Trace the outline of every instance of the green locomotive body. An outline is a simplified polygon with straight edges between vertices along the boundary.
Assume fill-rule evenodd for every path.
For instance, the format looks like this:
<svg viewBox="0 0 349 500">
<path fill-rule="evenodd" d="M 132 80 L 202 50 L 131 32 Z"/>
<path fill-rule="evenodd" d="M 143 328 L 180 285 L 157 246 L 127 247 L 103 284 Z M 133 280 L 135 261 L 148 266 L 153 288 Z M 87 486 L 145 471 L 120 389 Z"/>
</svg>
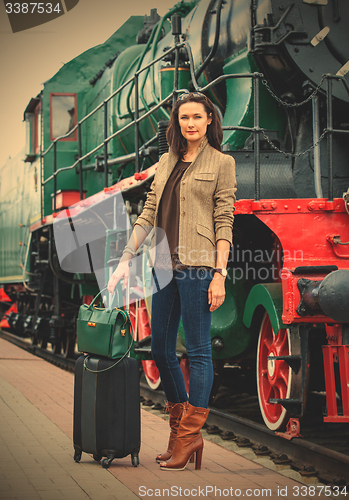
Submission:
<svg viewBox="0 0 349 500">
<path fill-rule="evenodd" d="M 0 221 L 0 232 L 1 236 L 0 243 L 0 275 L 2 284 L 21 283 L 26 279 L 23 270 L 28 254 L 28 240 L 30 236 L 30 227 L 36 220 L 37 214 L 40 214 L 40 186 L 39 182 L 40 170 L 40 166 L 37 162 L 29 163 L 23 161 L 24 157 L 24 150 L 21 150 L 14 158 L 10 158 L 0 170 L 0 198 L 1 202 Z"/>
</svg>

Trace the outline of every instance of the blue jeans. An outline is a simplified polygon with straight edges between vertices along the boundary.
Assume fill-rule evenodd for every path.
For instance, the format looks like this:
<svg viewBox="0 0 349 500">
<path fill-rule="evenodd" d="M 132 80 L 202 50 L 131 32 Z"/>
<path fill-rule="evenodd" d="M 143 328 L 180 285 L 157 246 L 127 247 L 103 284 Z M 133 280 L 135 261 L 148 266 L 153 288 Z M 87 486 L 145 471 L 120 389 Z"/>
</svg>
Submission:
<svg viewBox="0 0 349 500">
<path fill-rule="evenodd" d="M 168 401 L 173 403 L 184 402 L 188 400 L 184 379 L 176 354 L 176 341 L 181 315 L 185 334 L 185 345 L 190 364 L 190 379 L 189 402 L 192 406 L 207 408 L 213 381 L 213 370 L 210 333 L 211 317 L 210 306 L 208 302 L 208 289 L 212 279 L 212 274 L 207 268 L 193 268 L 173 271 L 173 277 L 168 285 L 155 293 L 157 281 L 155 274 L 154 293 L 152 300 L 152 314 L 151 319 L 152 339 L 151 346 L 153 358 L 160 373 L 162 385 Z"/>
</svg>

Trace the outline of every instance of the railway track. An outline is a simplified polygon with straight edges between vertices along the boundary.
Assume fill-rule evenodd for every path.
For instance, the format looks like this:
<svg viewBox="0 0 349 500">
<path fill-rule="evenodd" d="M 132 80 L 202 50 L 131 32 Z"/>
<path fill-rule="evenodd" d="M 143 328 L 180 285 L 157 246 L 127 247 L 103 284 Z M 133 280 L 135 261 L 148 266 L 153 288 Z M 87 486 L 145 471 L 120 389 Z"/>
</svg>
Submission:
<svg viewBox="0 0 349 500">
<path fill-rule="evenodd" d="M 320 445 L 302 438 L 295 438 L 288 440 L 275 434 L 263 425 L 239 416 L 211 407 L 207 423 L 206 431 L 209 436 L 213 434 L 218 437 L 213 441 L 224 446 L 229 441 L 234 441 L 238 448 L 248 449 L 255 454 L 256 458 L 267 457 L 276 465 L 278 470 L 284 467 L 299 472 L 305 481 L 316 478 L 320 482 L 327 484 L 349 485 L 349 456 Z M 154 391 L 141 381 L 141 393 L 145 400 L 146 405 L 161 409 L 164 403 L 165 395 L 162 391 Z"/>
<path fill-rule="evenodd" d="M 211 407 L 205 430 L 206 437 L 221 445 L 236 451 L 242 450 L 247 457 L 253 459 L 253 454 L 256 460 L 268 466 L 277 470 L 286 469 L 299 474 L 303 482 L 312 484 L 315 482 L 338 487 L 340 491 L 349 493 L 349 448 L 349 425 L 344 433 L 340 430 L 341 443 L 346 445 L 343 453 L 332 448 L 335 440 L 332 427 L 321 426 L 318 422 L 305 424 L 305 433 L 302 428 L 303 438 L 294 438 L 290 440 L 278 436 L 261 424 L 231 413 L 231 409 L 220 409 Z M 0 337 L 62 368 L 74 372 L 75 360 L 66 358 L 31 344 L 30 341 L 0 330 Z M 146 383 L 141 380 L 140 387 L 144 407 L 154 411 L 163 412 L 165 396 L 162 390 L 152 390 Z M 245 412 L 255 413 L 254 397 L 250 395 L 240 396 L 239 408 L 245 406 Z M 316 443 L 316 432 L 326 433 L 322 440 L 327 446 Z M 347 495 L 339 495 L 343 498 Z"/>
</svg>

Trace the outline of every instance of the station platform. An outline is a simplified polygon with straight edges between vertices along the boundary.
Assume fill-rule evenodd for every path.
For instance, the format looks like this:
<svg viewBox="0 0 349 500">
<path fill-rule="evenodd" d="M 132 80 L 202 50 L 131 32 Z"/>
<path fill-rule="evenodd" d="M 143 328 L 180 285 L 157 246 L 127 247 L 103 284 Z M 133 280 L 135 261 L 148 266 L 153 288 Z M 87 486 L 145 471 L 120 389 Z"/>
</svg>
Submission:
<svg viewBox="0 0 349 500">
<path fill-rule="evenodd" d="M 166 449 L 169 430 L 168 423 L 160 413 L 156 414 L 142 407 L 141 412 L 142 440 L 140 454 L 140 465 L 136 468 L 132 466 L 130 457 L 114 460 L 109 469 L 105 469 L 88 454 L 83 453 L 81 463 L 74 462 L 72 438 L 74 375 L 27 352 L 0 338 L 0 500 L 37 500 L 81 500 L 85 499 L 100 500 L 128 500 L 140 498 L 197 498 L 235 498 L 240 497 L 255 498 L 259 497 L 275 499 L 299 497 L 306 498 L 327 498 L 314 487 L 304 485 L 294 479 L 269 468 L 263 462 L 259 463 L 233 451 L 234 442 L 228 443 L 226 448 L 205 438 L 202 469 L 196 472 L 194 464 L 188 464 L 184 471 L 161 471 L 155 459 L 157 453 Z"/>
</svg>

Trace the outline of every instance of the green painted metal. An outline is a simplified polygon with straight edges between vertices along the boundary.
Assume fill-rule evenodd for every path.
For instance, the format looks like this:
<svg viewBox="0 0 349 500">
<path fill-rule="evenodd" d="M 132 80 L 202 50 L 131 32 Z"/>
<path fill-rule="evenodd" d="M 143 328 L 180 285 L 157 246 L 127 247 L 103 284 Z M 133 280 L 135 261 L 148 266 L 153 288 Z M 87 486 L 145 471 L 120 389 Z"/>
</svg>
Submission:
<svg viewBox="0 0 349 500">
<path fill-rule="evenodd" d="M 131 45 L 120 54 L 111 68 L 105 72 L 101 78 L 86 96 L 84 101 L 85 113 L 90 112 L 109 95 L 116 91 L 123 84 L 134 77 L 135 73 L 145 67 L 155 59 L 161 55 L 166 47 L 173 46 L 173 37 L 171 33 L 169 20 L 172 14 L 177 13 L 184 16 L 190 12 L 198 2 L 198 0 L 191 2 L 181 2 L 175 5 L 159 22 L 146 45 Z M 109 104 L 110 108 L 108 126 L 110 135 L 125 127 L 134 119 L 135 109 L 135 88 L 132 82 L 113 98 Z M 154 105 L 158 104 L 162 96 L 160 71 L 168 64 L 161 61 L 151 68 L 140 73 L 139 78 L 139 113 L 140 117 L 151 109 Z M 110 155 L 115 158 L 134 152 L 135 148 L 134 128 L 132 127 L 110 141 L 108 148 Z M 169 115 L 167 110 L 161 108 L 139 124 L 139 147 L 158 133 L 157 124 L 160 120 L 168 119 Z M 90 149 L 101 143 L 103 139 L 103 113 L 101 109 L 93 118 L 91 125 L 87 125 L 87 148 Z M 130 161 L 124 170 L 123 177 L 132 176 L 135 170 L 134 161 Z M 189 80 L 188 75 L 180 70 L 180 88 L 187 88 Z M 166 78 L 166 90 L 169 94 L 173 89 L 173 82 L 174 76 L 172 72 L 172 86 L 170 73 Z M 109 180 L 112 185 L 119 177 L 117 167 L 113 167 Z M 147 160 L 142 168 L 148 168 L 155 161 Z M 160 38 L 164 34 L 164 38 Z"/>
<path fill-rule="evenodd" d="M 71 299 L 75 298 L 74 297 L 75 291 L 75 287 L 79 288 L 78 289 L 78 293 L 80 297 L 87 296 L 95 296 L 100 291 L 97 283 L 90 283 L 86 284 L 82 284 L 76 285 L 73 284 L 71 288 Z M 79 280 L 86 278 L 91 280 L 95 279 L 95 275 L 93 274 L 92 274 L 85 276 L 81 274 L 78 273 L 74 274 L 74 279 Z"/>
<path fill-rule="evenodd" d="M 88 105 L 93 99 L 85 100 L 88 93 L 94 96 L 99 93 L 99 103 L 110 94 L 111 84 L 108 76 L 110 69 L 106 69 L 101 80 L 104 87 L 101 91 L 101 82 L 94 91 L 94 87 L 89 82 L 104 66 L 112 56 L 136 44 L 136 37 L 143 25 L 144 20 L 143 16 L 133 16 L 120 27 L 105 43 L 88 50 L 66 64 L 46 83 L 43 91 L 42 102 L 44 128 L 43 143 L 43 150 L 47 149 L 51 143 L 50 134 L 50 93 L 77 93 L 77 100 L 78 120 L 82 119 L 88 111 Z M 78 142 L 61 140 L 57 145 L 57 169 L 74 164 L 78 150 Z M 104 186 L 104 176 L 97 172 L 89 171 L 84 174 L 84 190 L 86 190 L 86 197 L 102 190 Z M 68 189 L 79 190 L 79 177 L 74 169 L 59 173 L 57 177 L 57 190 L 70 188 Z M 44 188 L 43 211 L 44 215 L 52 214 L 52 206 L 53 180 L 46 184 Z M 86 135 L 86 123 L 83 127 L 83 154 L 87 153 L 87 148 L 92 140 L 87 137 L 95 134 L 96 123 L 93 119 Z M 44 157 L 44 180 L 53 174 L 53 149 Z M 102 149 L 91 157 L 87 162 L 94 162 L 97 154 L 104 154 Z"/>
<path fill-rule="evenodd" d="M 105 70 L 102 76 L 96 83 L 93 88 L 89 89 L 84 101 L 84 107 L 85 115 L 89 113 L 121 86 L 128 77 L 130 72 L 135 67 L 135 62 L 140 55 L 143 49 L 143 45 L 133 45 L 124 50 L 118 57 L 112 67 Z M 104 141 L 104 112 L 101 108 L 92 116 L 87 121 L 84 128 L 85 144 L 85 151 L 89 151 Z M 109 142 L 108 147 L 108 152 L 113 158 L 121 156 L 134 151 L 134 133 L 132 129 L 127 140 L 117 137 Z M 119 114 L 117 103 L 118 99 L 116 96 L 108 104 L 108 136 L 117 130 L 115 123 L 115 115 Z M 109 184 L 113 184 L 116 181 L 111 174 L 109 177 Z M 102 155 L 104 151 L 101 149 L 97 154 Z M 133 148 L 128 146 L 130 140 Z M 99 175 L 103 179 L 103 176 Z"/>
<path fill-rule="evenodd" d="M 130 84 L 114 98 L 115 103 L 113 107 L 115 111 L 113 114 L 113 132 L 118 130 L 129 124 L 134 117 L 135 109 L 135 92 L 133 88 L 129 97 L 130 90 Z M 124 75 L 122 79 L 119 83 L 116 79 L 113 88 L 114 92 L 120 85 L 133 77 L 139 66 L 139 60 L 142 56 L 145 48 L 137 46 L 129 49 L 129 55 L 135 54 L 136 56 L 131 61 L 130 57 L 126 58 L 127 54 L 120 62 L 116 60 L 114 74 Z M 113 141 L 114 155 L 119 156 L 131 153 L 135 151 L 134 127 L 131 127 Z M 158 130 L 151 117 L 140 123 L 140 145 L 155 136 Z M 149 81 L 146 85 L 147 92 L 145 99 L 148 108 L 154 106 L 154 101 L 149 92 Z M 132 175 L 135 170 L 134 162 L 131 162 L 125 171 L 124 176 Z M 139 106 L 139 115 L 142 116 L 147 110 L 141 100 Z M 144 82 L 144 72 L 139 80 L 139 93 Z M 160 119 L 158 112 L 155 116 Z M 146 167 L 151 166 L 148 161 Z M 127 60 L 129 65 L 126 66 Z"/>
<path fill-rule="evenodd" d="M 171 67 L 164 68 L 160 70 L 161 76 L 161 99 L 165 99 L 173 90 L 174 86 L 174 78 L 175 68 L 171 66 Z M 189 84 L 191 79 L 190 75 L 190 71 L 188 67 L 184 68 L 179 68 L 178 79 L 178 89 L 185 89 L 189 88 Z"/>
<path fill-rule="evenodd" d="M 1 208 L 0 213 L 0 284 L 22 282 L 23 272 L 21 265 L 24 265 L 30 233 L 29 229 L 30 225 L 38 219 L 40 215 L 40 183 L 39 179 L 40 169 L 38 162 L 32 163 L 27 163 L 23 162 L 24 154 L 24 149 L 17 155 L 8 161 L 0 170 L 0 204 Z"/>
<path fill-rule="evenodd" d="M 228 79 L 226 83 L 227 87 L 227 102 L 223 125 L 231 125 L 249 127 L 254 127 L 254 103 L 253 78 L 238 78 L 236 79 Z M 280 138 L 284 137 L 286 122 L 286 115 L 280 113 L 277 102 L 271 96 L 260 80 L 259 82 L 260 104 L 260 127 L 269 130 L 277 131 Z M 225 63 L 223 70 L 225 74 L 233 74 L 258 72 L 259 70 L 252 56 L 246 48 L 230 57 Z M 250 136 L 251 132 L 235 131 L 224 131 L 223 144 L 229 143 L 232 149 L 240 149 L 244 147 L 246 139 Z"/>
<path fill-rule="evenodd" d="M 250 328 L 252 323 L 253 317 L 257 307 L 262 306 L 269 315 L 272 327 L 276 336 L 280 329 L 287 328 L 287 325 L 283 324 L 282 319 L 282 283 L 271 283 L 269 284 L 257 284 L 251 289 L 246 302 L 243 317 L 243 322 L 246 327 Z"/>
</svg>

